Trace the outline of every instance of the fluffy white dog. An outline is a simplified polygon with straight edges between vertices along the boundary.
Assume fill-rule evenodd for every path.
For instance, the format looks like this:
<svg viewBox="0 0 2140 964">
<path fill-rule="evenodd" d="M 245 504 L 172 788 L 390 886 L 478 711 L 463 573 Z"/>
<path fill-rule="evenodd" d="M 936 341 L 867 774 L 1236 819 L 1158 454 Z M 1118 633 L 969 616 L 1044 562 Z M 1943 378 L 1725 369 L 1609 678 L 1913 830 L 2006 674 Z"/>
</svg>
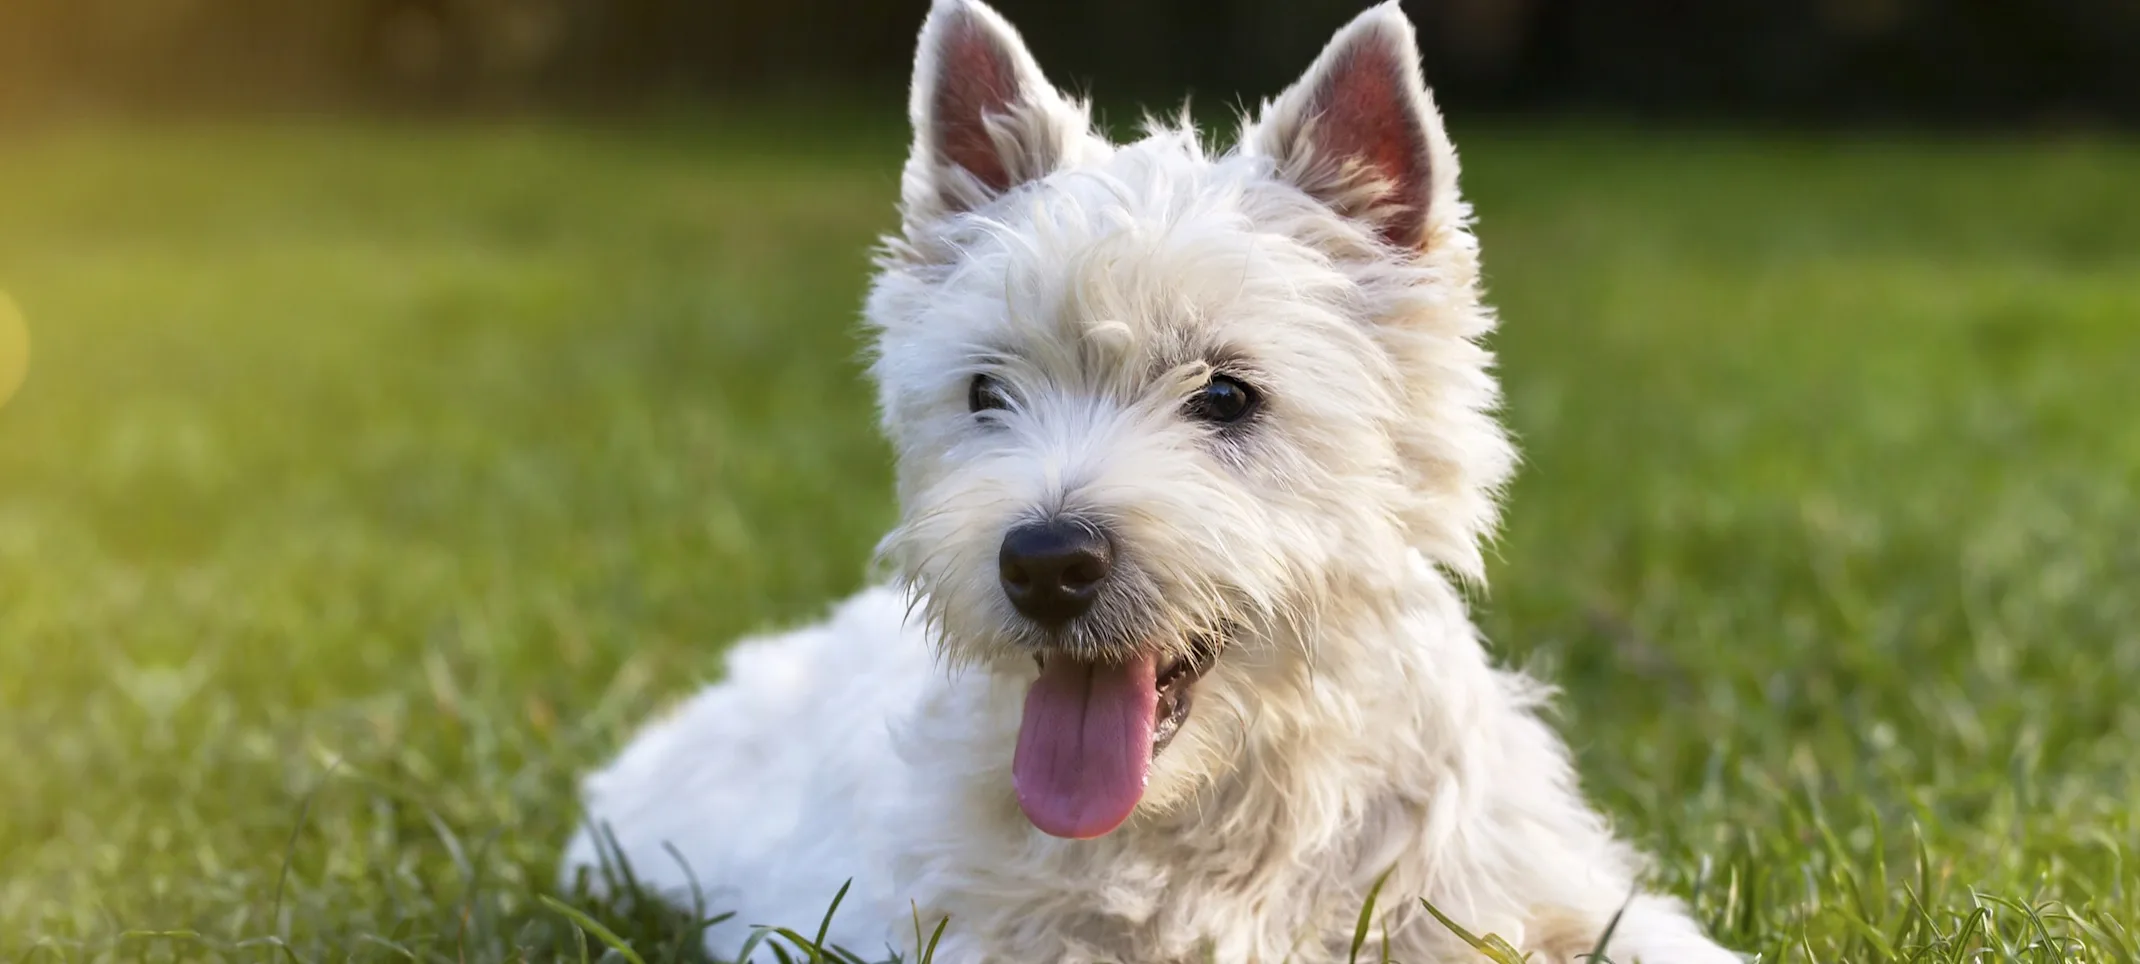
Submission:
<svg viewBox="0 0 2140 964">
<path fill-rule="evenodd" d="M 1473 235 L 1457 187 L 1457 161 L 1421 77 L 1412 29 L 1392 1 L 1344 26 L 1302 80 L 1261 109 L 1229 151 L 1210 152 L 1185 120 L 1118 147 L 1094 133 L 1086 107 L 1051 88 L 1012 27 L 976 0 L 937 0 L 920 34 L 899 235 L 886 240 L 868 307 L 884 428 L 896 447 L 903 520 L 882 545 L 900 580 L 845 601 L 822 625 L 736 646 L 726 679 L 648 729 L 586 787 L 587 821 L 616 842 L 583 832 L 568 848 L 566 873 L 620 855 L 643 884 L 741 914 L 708 936 L 714 951 L 735 950 L 747 923 L 811 928 L 844 880 L 855 881 L 831 936 L 864 955 L 914 944 L 912 921 L 949 918 L 938 962 L 1317 962 L 1343 960 L 1368 890 L 1387 873 L 1374 930 L 1404 962 L 1478 959 L 1420 905 L 1421 896 L 1474 933 L 1495 933 L 1540 961 L 1566 962 L 1590 951 L 1624 905 L 1608 953 L 1623 964 L 1732 963 L 1669 898 L 1634 894 L 1640 860 L 1580 797 L 1564 746 L 1538 715 L 1545 687 L 1488 662 L 1456 583 L 1476 580 L 1514 450 L 1499 427 Z"/>
</svg>

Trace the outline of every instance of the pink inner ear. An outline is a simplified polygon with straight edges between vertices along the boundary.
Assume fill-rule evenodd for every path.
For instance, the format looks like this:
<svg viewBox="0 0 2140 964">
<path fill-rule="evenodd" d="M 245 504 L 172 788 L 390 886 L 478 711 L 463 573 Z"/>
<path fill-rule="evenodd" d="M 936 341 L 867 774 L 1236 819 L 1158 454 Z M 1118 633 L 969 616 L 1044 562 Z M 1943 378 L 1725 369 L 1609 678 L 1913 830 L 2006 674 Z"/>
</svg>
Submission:
<svg viewBox="0 0 2140 964">
<path fill-rule="evenodd" d="M 1381 43 L 1359 43 L 1329 73 L 1314 97 L 1318 116 L 1312 137 L 1327 156 L 1360 162 L 1392 186 L 1389 200 L 1403 207 L 1389 212 L 1380 229 L 1385 240 L 1408 249 L 1423 244 L 1431 175 L 1426 131 L 1409 84 L 1409 73 L 1398 52 Z"/>
<path fill-rule="evenodd" d="M 985 26 L 971 17 L 960 17 L 949 25 L 941 43 L 931 106 L 938 156 L 968 171 L 992 191 L 1001 192 L 1010 187 L 1010 173 L 985 124 L 986 116 L 1003 113 L 1022 96 L 1014 57 Z"/>
</svg>

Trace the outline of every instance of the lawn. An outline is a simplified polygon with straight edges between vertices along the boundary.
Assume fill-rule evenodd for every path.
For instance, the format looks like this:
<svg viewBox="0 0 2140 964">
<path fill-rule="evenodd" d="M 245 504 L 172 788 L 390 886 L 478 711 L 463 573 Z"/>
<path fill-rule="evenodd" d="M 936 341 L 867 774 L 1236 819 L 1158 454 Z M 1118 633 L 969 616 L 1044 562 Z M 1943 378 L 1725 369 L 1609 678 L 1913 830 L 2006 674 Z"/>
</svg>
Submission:
<svg viewBox="0 0 2140 964">
<path fill-rule="evenodd" d="M 702 118 L 621 126 L 326 123 L 63 128 L 11 135 L 0 145 L 0 277 L 33 333 L 28 382 L 0 413 L 0 960 L 384 960 L 579 959 L 580 930 L 546 904 L 575 782 L 645 718 L 718 671 L 723 640 L 811 616 L 862 582 L 871 545 L 892 518 L 886 448 L 876 439 L 854 322 L 872 235 L 890 225 L 902 133 L 890 124 L 838 125 L 839 135 Z M 2134 961 L 2140 952 L 2140 160 L 2140 148 L 2115 142 L 1828 138 L 1459 126 L 1496 304 L 1509 414 L 1528 456 L 1479 614 L 1501 653 L 1553 676 L 1589 790 L 1723 939 L 1768 961 Z M 649 963 L 674 956 L 674 928 L 579 901 L 628 936 Z"/>
</svg>

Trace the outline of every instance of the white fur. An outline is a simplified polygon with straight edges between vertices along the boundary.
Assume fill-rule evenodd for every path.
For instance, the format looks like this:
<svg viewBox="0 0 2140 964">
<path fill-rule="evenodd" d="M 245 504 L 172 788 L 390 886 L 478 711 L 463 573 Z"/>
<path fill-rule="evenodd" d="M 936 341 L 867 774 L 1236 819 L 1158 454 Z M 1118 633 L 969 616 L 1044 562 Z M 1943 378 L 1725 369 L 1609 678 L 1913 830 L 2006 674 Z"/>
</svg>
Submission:
<svg viewBox="0 0 2140 964">
<path fill-rule="evenodd" d="M 1376 927 L 1401 961 L 1476 959 L 1419 905 L 1423 896 L 1461 924 L 1558 963 L 1587 952 L 1635 888 L 1640 861 L 1581 799 L 1562 743 L 1538 715 L 1546 688 L 1489 662 L 1454 580 L 1476 581 L 1514 452 L 1498 426 L 1474 243 L 1456 186 L 1456 158 L 1418 74 L 1410 26 L 1389 2 L 1342 30 L 1302 83 L 1267 106 L 1234 150 L 1212 155 L 1185 122 L 1119 148 L 1092 134 L 1083 108 L 1048 87 L 1008 24 L 973 0 L 939 0 L 921 36 L 902 236 L 889 240 L 868 305 L 884 426 L 897 451 L 902 521 L 882 547 L 900 580 L 849 599 L 822 625 L 737 645 L 726 678 L 647 730 L 585 787 L 589 825 L 606 826 L 641 883 L 739 916 L 707 935 L 711 951 L 734 951 L 752 923 L 809 929 L 844 880 L 855 880 L 832 937 L 864 955 L 913 945 L 912 921 L 950 917 L 939 962 L 1342 961 L 1367 890 L 1388 871 Z M 1229 641 L 1128 823 L 1096 841 L 1056 840 L 1032 828 L 1013 799 L 1009 763 L 1041 633 L 1009 607 L 996 583 L 996 548 L 1009 525 L 1061 511 L 1105 521 L 1121 552 L 1108 597 L 1082 625 L 1079 646 L 1180 652 L 1196 634 L 1223 631 Z M 1402 110 L 1432 155 L 1424 239 L 1404 250 L 1377 236 L 1374 217 L 1404 190 L 1348 158 L 1319 156 L 1317 89 L 1354 60 L 1360 43 L 1403 54 Z M 953 82 L 937 53 L 961 29 L 1003 46 L 1021 90 L 987 128 L 1015 183 L 994 191 L 937 151 L 934 85 Z M 1628 905 L 1609 952 L 1624 964 L 1719 964 L 1737 959 L 1707 940 L 1671 899 L 1643 894 Z M 1182 399 L 1218 366 L 1243 374 L 1268 400 L 1246 432 L 1223 437 L 1182 417 Z M 975 416 L 965 402 L 975 373 L 992 374 L 1012 398 L 1009 410 Z M 567 848 L 567 876 L 601 858 L 585 831 Z"/>
</svg>

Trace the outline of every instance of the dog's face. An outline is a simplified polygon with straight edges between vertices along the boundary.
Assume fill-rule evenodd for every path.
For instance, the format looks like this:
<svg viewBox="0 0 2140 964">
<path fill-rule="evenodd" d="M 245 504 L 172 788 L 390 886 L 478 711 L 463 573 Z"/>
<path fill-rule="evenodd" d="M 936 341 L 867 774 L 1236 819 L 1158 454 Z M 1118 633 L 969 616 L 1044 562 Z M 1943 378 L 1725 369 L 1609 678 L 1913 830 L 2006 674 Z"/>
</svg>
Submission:
<svg viewBox="0 0 2140 964">
<path fill-rule="evenodd" d="M 1140 806 L 1166 808 L 1229 766 L 1258 718 L 1277 723 L 1307 695 L 1309 665 L 1341 677 L 1353 643 L 1328 614 L 1371 612 L 1417 572 L 1412 553 L 1469 578 L 1512 455 L 1490 414 L 1496 392 L 1477 338 L 1492 322 L 1475 295 L 1475 252 L 1455 189 L 1455 159 L 1421 81 L 1410 27 L 1390 3 L 1348 25 L 1301 81 L 1267 106 L 1230 152 L 1208 154 L 1186 122 L 1119 148 L 1093 134 L 1086 110 L 1051 89 L 1010 27 L 972 0 L 939 0 L 923 30 L 912 105 L 917 140 L 904 177 L 902 235 L 890 240 L 869 305 L 885 426 L 898 452 L 903 519 L 883 548 L 911 584 L 955 663 L 1031 680 L 1012 770 L 1019 801 L 1038 828 L 1063 837 L 1108 833 Z"/>
</svg>

